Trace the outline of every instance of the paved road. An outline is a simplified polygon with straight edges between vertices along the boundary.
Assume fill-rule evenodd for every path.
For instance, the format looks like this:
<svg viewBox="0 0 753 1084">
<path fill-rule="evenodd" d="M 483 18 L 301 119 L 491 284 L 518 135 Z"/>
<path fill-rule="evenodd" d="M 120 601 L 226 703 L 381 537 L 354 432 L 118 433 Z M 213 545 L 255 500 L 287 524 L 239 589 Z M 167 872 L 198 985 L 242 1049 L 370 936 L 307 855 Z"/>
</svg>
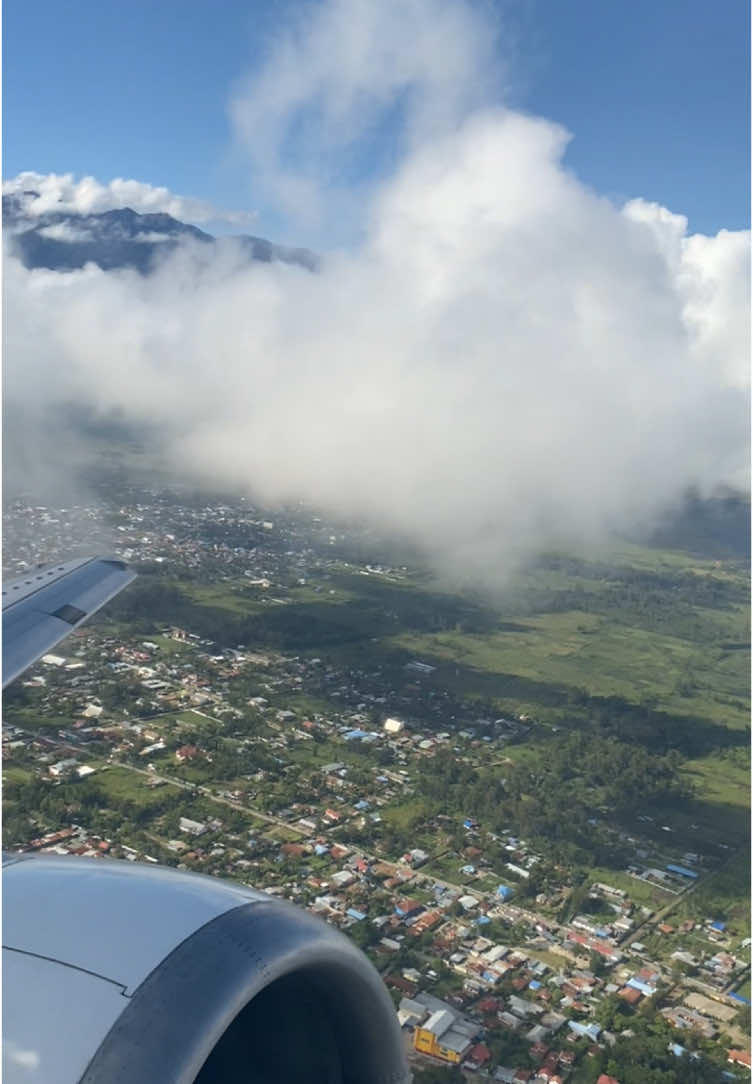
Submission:
<svg viewBox="0 0 753 1084">
<path fill-rule="evenodd" d="M 193 784 L 170 775 L 147 769 L 142 769 L 130 764 L 124 763 L 117 765 L 152 779 L 180 787 L 195 794 L 200 794 L 214 801 L 228 806 L 253 817 L 293 832 L 301 836 L 306 834 L 304 830 L 280 818 L 259 811 L 242 803 L 221 796 L 205 785 Z"/>
</svg>

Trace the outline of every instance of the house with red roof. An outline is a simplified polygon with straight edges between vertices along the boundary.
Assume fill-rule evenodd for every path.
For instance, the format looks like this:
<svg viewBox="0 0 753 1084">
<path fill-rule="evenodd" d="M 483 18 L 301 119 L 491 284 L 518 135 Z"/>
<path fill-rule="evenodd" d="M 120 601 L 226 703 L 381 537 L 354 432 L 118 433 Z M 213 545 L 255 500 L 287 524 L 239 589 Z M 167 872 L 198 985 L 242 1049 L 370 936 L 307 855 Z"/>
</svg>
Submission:
<svg viewBox="0 0 753 1084">
<path fill-rule="evenodd" d="M 467 1059 L 470 1063 L 480 1068 L 487 1064 L 491 1058 L 491 1053 L 488 1047 L 483 1043 L 477 1043 L 468 1054 Z"/>
<path fill-rule="evenodd" d="M 188 744 L 180 747 L 175 754 L 176 758 L 179 762 L 183 762 L 194 759 L 200 755 L 200 751 L 196 745 Z"/>
</svg>

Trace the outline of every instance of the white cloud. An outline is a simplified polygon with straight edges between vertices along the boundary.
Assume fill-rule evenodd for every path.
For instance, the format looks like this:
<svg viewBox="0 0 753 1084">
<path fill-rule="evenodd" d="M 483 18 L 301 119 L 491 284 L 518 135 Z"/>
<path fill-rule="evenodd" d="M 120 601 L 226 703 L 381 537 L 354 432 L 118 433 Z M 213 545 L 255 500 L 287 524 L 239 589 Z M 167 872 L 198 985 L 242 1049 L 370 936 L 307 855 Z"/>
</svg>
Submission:
<svg viewBox="0 0 753 1084">
<path fill-rule="evenodd" d="M 748 389 L 750 382 L 749 302 L 750 298 L 750 232 L 721 230 L 716 236 L 687 235 L 687 218 L 676 215 L 655 203 L 634 199 L 626 204 L 624 212 L 631 220 L 644 223 L 652 232 L 680 285 L 684 301 L 683 318 L 693 332 L 692 347 L 699 361 L 706 359 L 717 368 L 725 382 L 742 390 Z"/>
<path fill-rule="evenodd" d="M 140 243 L 147 243 L 151 244 L 156 243 L 163 243 L 171 240 L 172 238 L 167 234 L 150 231 L 151 232 L 140 233 L 129 239 L 135 242 Z"/>
<path fill-rule="evenodd" d="M 715 237 L 688 236 L 685 218 L 638 200 L 619 210 L 584 186 L 561 163 L 569 135 L 557 125 L 496 106 L 481 108 L 453 83 L 487 62 L 482 33 L 470 32 L 449 77 L 424 62 L 381 87 L 378 70 L 403 61 L 390 24 L 370 9 L 333 0 L 318 18 L 358 45 L 366 76 L 340 71 L 341 55 L 333 42 L 332 73 L 316 49 L 319 83 L 353 88 L 333 122 L 327 89 L 324 146 L 346 147 L 359 115 L 375 116 L 395 85 L 409 85 L 420 103 L 439 87 L 443 121 L 417 121 L 393 171 L 378 184 L 362 214 L 364 240 L 350 251 L 330 252 L 317 274 L 278 264 L 244 264 L 178 252 L 147 280 L 133 273 L 26 271 L 11 259 L 6 270 L 8 330 L 6 411 L 19 413 L 32 385 L 37 406 L 71 399 L 157 425 L 175 462 L 218 485 L 233 485 L 274 500 L 300 497 L 408 534 L 442 562 L 494 578 L 523 555 L 559 543 L 587 542 L 647 522 L 694 483 L 707 488 L 745 478 L 748 461 L 749 234 L 722 231 Z M 265 69 L 263 100 L 277 116 L 261 142 L 273 171 L 281 167 L 275 151 L 289 136 L 290 102 L 302 98 L 292 59 L 281 66 L 278 87 L 271 66 Z M 471 7 L 415 1 L 405 8 L 412 17 L 455 9 L 471 20 Z M 340 191 L 315 170 L 312 184 L 338 208 Z M 364 33 L 381 60 L 369 68 Z M 307 185 L 313 176 L 305 165 L 291 176 Z M 421 37 L 409 19 L 407 39 Z"/>
<path fill-rule="evenodd" d="M 370 180 L 362 175 L 362 155 L 365 151 L 370 168 L 385 168 L 408 147 L 451 127 L 495 92 L 501 82 L 497 28 L 490 18 L 480 18 L 472 5 L 452 0 L 331 0 L 300 5 L 281 27 L 261 66 L 239 84 L 229 106 L 232 124 L 254 172 L 254 185 L 303 224 L 328 237 L 346 221 L 346 237 L 370 188 Z"/>
<path fill-rule="evenodd" d="M 41 1063 L 40 1055 L 37 1051 L 22 1048 L 10 1038 L 4 1039 L 5 1055 L 8 1060 L 13 1066 L 22 1071 L 29 1071 L 35 1075 Z"/>
<path fill-rule="evenodd" d="M 19 196 L 23 201 L 24 213 L 31 218 L 54 212 L 59 213 L 90 214 L 128 207 L 140 213 L 162 212 L 190 222 L 225 221 L 240 225 L 249 224 L 256 216 L 250 213 L 220 211 L 207 202 L 176 195 L 164 187 L 158 187 L 133 180 L 117 178 L 104 185 L 91 176 L 78 179 L 72 174 L 42 174 L 26 171 L 3 183 L 3 194 Z"/>
<path fill-rule="evenodd" d="M 53 240 L 71 243 L 89 241 L 93 239 L 92 231 L 73 224 L 68 220 L 42 227 L 38 232 L 40 236 Z"/>
</svg>

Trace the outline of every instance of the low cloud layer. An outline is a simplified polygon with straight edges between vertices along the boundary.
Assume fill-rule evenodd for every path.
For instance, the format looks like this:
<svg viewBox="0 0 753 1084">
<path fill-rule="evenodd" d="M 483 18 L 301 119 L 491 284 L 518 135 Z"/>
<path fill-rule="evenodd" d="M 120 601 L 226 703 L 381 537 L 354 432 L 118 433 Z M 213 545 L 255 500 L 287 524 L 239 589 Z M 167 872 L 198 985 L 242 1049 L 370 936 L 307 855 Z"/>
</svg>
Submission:
<svg viewBox="0 0 753 1084">
<path fill-rule="evenodd" d="M 318 273 L 282 264 L 199 263 L 187 248 L 146 279 L 130 272 L 27 272 L 12 257 L 6 261 L 7 322 L 6 411 L 22 411 L 31 399 L 40 422 L 61 402 L 74 401 L 159 427 L 174 463 L 203 479 L 275 500 L 303 498 L 340 515 L 358 515 L 415 539 L 440 564 L 495 578 L 523 557 L 553 545 L 585 543 L 649 523 L 691 485 L 746 484 L 748 459 L 749 234 L 723 231 L 714 237 L 688 236 L 685 218 L 637 198 L 619 209 L 581 184 L 561 163 L 569 135 L 555 123 L 466 99 L 459 88 L 417 63 L 408 73 L 417 101 L 435 91 L 446 102 L 440 118 L 416 114 L 397 163 L 371 190 L 361 216 L 363 239 L 346 249 L 328 252 Z M 408 6 L 416 19 L 463 11 L 461 84 L 475 56 L 487 63 L 475 7 L 419 0 Z M 392 84 L 374 77 L 354 96 L 380 116 Z M 277 131 L 288 130 L 292 58 L 283 73 Z M 276 101 L 273 76 L 266 72 L 263 101 Z M 344 7 L 324 4 L 325 14 L 347 20 Z M 315 177 L 316 198 L 326 198 L 330 183 Z"/>
<path fill-rule="evenodd" d="M 176 218 L 192 222 L 222 221 L 238 225 L 246 225 L 254 220 L 255 215 L 243 212 L 221 211 L 205 201 L 176 195 L 164 187 L 118 178 L 104 184 L 89 176 L 78 179 L 72 174 L 42 174 L 26 171 L 3 183 L 3 194 L 17 197 L 22 203 L 25 216 L 32 220 L 46 214 L 54 213 L 91 214 L 129 207 L 140 213 L 167 213 Z"/>
</svg>

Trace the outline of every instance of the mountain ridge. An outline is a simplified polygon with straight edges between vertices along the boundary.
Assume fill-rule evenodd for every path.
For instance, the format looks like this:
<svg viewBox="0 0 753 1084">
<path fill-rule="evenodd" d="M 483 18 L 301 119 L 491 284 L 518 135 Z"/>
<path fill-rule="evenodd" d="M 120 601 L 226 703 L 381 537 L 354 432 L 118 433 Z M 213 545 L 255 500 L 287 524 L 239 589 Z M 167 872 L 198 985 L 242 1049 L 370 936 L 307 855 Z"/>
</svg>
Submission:
<svg viewBox="0 0 753 1084">
<path fill-rule="evenodd" d="M 3 227 L 11 251 L 29 270 L 41 268 L 61 272 L 77 270 L 91 263 L 106 271 L 128 269 L 147 275 L 153 271 L 162 257 L 188 244 L 198 244 L 216 252 L 232 250 L 251 261 L 288 263 L 313 271 L 317 269 L 318 259 L 310 250 L 279 245 L 264 238 L 248 235 L 215 236 L 163 212 L 138 212 L 129 207 L 85 214 L 69 211 L 51 211 L 38 215 L 27 213 L 25 198 L 37 196 L 33 191 L 19 195 L 2 195 Z"/>
</svg>

